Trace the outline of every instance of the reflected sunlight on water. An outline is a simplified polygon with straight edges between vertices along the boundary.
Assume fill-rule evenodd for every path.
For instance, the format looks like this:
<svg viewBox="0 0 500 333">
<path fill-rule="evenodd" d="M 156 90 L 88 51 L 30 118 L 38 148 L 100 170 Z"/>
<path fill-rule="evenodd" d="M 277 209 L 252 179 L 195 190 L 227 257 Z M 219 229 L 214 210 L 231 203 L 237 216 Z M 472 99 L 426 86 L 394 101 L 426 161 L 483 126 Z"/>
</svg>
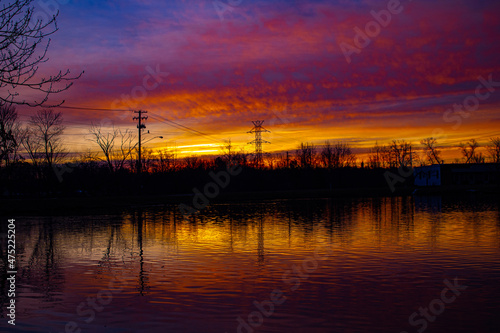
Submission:
<svg viewBox="0 0 500 333">
<path fill-rule="evenodd" d="M 153 207 L 126 211 L 119 215 L 17 218 L 18 274 L 18 315 L 16 329 L 29 332 L 64 332 L 67 324 L 71 332 L 76 327 L 89 332 L 249 332 L 253 330 L 265 332 L 416 332 L 421 326 L 411 326 L 408 320 L 411 314 L 440 296 L 446 278 L 451 281 L 456 277 L 468 288 L 427 327 L 426 332 L 498 332 L 499 322 L 494 315 L 499 307 L 500 247 L 500 217 L 498 201 L 477 202 L 436 197 L 302 200 L 279 200 L 254 203 L 213 205 L 190 221 L 183 220 L 176 207 Z M 269 304 L 273 291 L 281 291 L 282 304 L 274 303 L 272 311 L 264 307 L 258 315 L 258 304 Z M 5 303 L 1 316 L 5 318 Z"/>
</svg>

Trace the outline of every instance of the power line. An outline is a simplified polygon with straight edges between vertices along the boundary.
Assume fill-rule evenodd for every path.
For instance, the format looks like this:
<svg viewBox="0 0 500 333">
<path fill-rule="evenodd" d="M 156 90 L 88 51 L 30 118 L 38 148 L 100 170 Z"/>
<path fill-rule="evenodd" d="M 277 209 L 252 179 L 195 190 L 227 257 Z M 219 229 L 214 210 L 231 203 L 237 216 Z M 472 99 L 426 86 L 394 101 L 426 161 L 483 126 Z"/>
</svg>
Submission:
<svg viewBox="0 0 500 333">
<path fill-rule="evenodd" d="M 82 107 L 70 106 L 66 106 L 60 105 L 62 106 L 55 106 L 55 108 L 72 109 L 79 110 L 98 111 L 102 111 L 121 112 L 132 112 L 132 110 L 128 109 L 120 109 L 100 108 Z"/>
<path fill-rule="evenodd" d="M 225 143 L 225 140 L 222 140 L 214 137 L 210 135 L 194 129 L 176 122 L 159 115 L 151 115 L 151 117 L 164 123 L 170 124 L 172 126 L 185 131 L 190 132 L 196 135 L 203 136 L 217 142 L 221 142 Z"/>
</svg>

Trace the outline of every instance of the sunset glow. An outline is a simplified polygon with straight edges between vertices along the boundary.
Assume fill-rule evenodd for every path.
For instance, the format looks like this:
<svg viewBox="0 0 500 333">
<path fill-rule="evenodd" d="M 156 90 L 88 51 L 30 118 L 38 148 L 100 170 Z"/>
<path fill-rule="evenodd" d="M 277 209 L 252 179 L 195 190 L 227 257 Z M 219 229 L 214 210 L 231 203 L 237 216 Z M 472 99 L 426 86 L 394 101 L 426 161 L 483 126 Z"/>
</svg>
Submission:
<svg viewBox="0 0 500 333">
<path fill-rule="evenodd" d="M 221 146 L 230 139 L 238 150 L 252 151 L 251 120 L 265 119 L 264 127 L 272 131 L 263 137 L 272 143 L 264 146 L 266 152 L 293 150 L 302 142 L 347 141 L 360 153 L 378 143 L 404 139 L 418 146 L 421 139 L 436 136 L 447 160 L 461 156 L 455 146 L 472 138 L 484 146 L 490 137 L 500 136 L 500 68 L 498 64 L 500 25 L 500 3 L 489 1 L 372 1 L 317 1 L 242 1 L 219 12 L 212 1 L 170 1 L 70 2 L 59 7 L 59 30 L 52 38 L 48 62 L 40 70 L 46 72 L 68 68 L 73 72 L 86 71 L 69 91 L 51 97 L 56 101 L 65 100 L 65 106 L 131 110 L 148 110 L 147 130 L 154 136 L 161 135 L 165 139 L 151 141 L 146 147 L 156 149 L 176 146 L 179 154 L 219 154 Z M 132 111 L 97 111 L 62 109 L 66 122 L 66 143 L 72 153 L 98 149 L 88 138 L 88 128 L 92 122 L 137 131 Z M 372 36 L 367 45 L 347 56 L 340 45 L 356 46 L 356 33 L 360 30 Z M 468 97 L 477 95 L 478 91 L 484 97 L 474 111 L 454 109 L 454 104 L 466 103 Z M 392 5 L 395 13 L 374 31 L 365 30 L 374 19 L 387 12 Z M 19 106 L 21 119 L 26 120 L 35 110 Z M 169 124 L 164 118 L 206 134 L 202 135 Z M 484 87 L 484 81 L 490 81 L 491 87 Z"/>
</svg>

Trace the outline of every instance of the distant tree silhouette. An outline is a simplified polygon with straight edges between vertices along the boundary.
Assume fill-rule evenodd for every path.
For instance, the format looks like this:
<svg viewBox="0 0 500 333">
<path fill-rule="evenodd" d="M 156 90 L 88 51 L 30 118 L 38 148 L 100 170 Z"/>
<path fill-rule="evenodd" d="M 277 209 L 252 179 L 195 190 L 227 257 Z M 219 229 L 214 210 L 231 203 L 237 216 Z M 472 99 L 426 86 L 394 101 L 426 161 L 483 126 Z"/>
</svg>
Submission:
<svg viewBox="0 0 500 333">
<path fill-rule="evenodd" d="M 92 124 L 90 130 L 89 128 L 89 133 L 93 136 L 92 139 L 95 143 L 96 142 L 101 149 L 104 155 L 104 160 L 105 160 L 110 171 L 112 172 L 114 171 L 114 167 L 112 159 L 112 155 L 116 137 L 118 136 L 118 131 L 114 129 L 112 131 L 105 133 L 102 131 L 102 127 L 94 124 Z M 95 158 L 100 159 L 96 155 Z"/>
<path fill-rule="evenodd" d="M 17 0 L 2 4 L 0 11 L 0 105 L 9 104 L 23 104 L 33 106 L 41 106 L 45 104 L 51 94 L 58 93 L 66 90 L 72 85 L 72 81 L 80 77 L 84 73 L 71 77 L 69 70 L 61 71 L 54 75 L 46 77 L 40 76 L 38 72 L 40 65 L 48 60 L 47 53 L 50 43 L 50 36 L 58 30 L 56 22 L 57 14 L 52 17 L 47 23 L 40 20 L 35 21 L 33 16 L 34 10 L 33 4 L 34 0 Z M 19 97 L 20 94 L 18 88 L 27 88 L 38 91 L 41 95 L 39 100 L 28 101 Z"/>
<path fill-rule="evenodd" d="M 177 157 L 174 151 L 167 149 L 161 149 L 157 150 L 157 162 L 155 165 L 155 171 L 158 172 L 166 172 L 176 170 L 177 166 Z"/>
<path fill-rule="evenodd" d="M 385 145 L 379 145 L 377 141 L 372 149 L 371 147 L 369 152 L 368 163 L 368 167 L 373 168 L 385 168 L 391 165 L 391 153 L 389 148 Z"/>
<path fill-rule="evenodd" d="M 243 149 L 245 148 L 241 148 L 239 152 L 237 154 L 235 159 L 238 165 L 243 166 L 249 166 L 250 161 L 250 154 Z"/>
<path fill-rule="evenodd" d="M 43 154 L 43 163 L 51 170 L 55 164 L 60 163 L 67 154 L 63 147 L 62 141 L 61 137 L 65 128 L 63 121 L 62 113 L 60 112 L 55 113 L 52 109 L 42 109 L 32 116 L 29 122 L 28 129 L 26 136 L 25 143 L 31 142 L 31 145 L 25 145 L 25 147 L 32 148 L 33 155 L 38 155 Z M 36 156 L 36 160 L 40 158 L 40 156 Z"/>
<path fill-rule="evenodd" d="M 156 158 L 152 149 L 144 148 L 142 148 L 143 151 L 141 155 L 142 161 L 142 171 L 147 172 L 154 172 L 156 168 L 155 167 L 157 163 L 157 158 Z"/>
<path fill-rule="evenodd" d="M 306 143 L 308 142 L 304 143 L 300 143 L 296 151 L 296 153 L 299 165 L 303 168 L 308 168 L 312 167 L 316 157 L 316 153 L 315 146 L 311 143 Z"/>
<path fill-rule="evenodd" d="M 389 167 L 401 167 L 399 166 L 411 167 L 418 156 L 412 148 L 412 144 L 403 140 L 393 140 L 389 147 L 388 156 Z"/>
<path fill-rule="evenodd" d="M 495 137 L 497 138 L 490 138 L 491 144 L 487 146 L 487 149 L 490 156 L 491 156 L 492 162 L 496 163 L 500 163 L 500 137 Z"/>
<path fill-rule="evenodd" d="M 321 149 L 320 156 L 321 161 L 323 166 L 329 169 L 333 168 L 334 162 L 334 156 L 332 144 L 327 140 L 324 144 L 323 148 Z"/>
<path fill-rule="evenodd" d="M 21 147 L 22 133 L 21 126 L 17 118 L 18 117 L 17 112 L 13 106 L 9 105 L 0 106 L 0 166 L 2 165 L 2 161 L 7 167 L 13 161 L 15 161 L 20 158 L 18 152 L 20 145 Z"/>
<path fill-rule="evenodd" d="M 123 131 L 120 129 L 113 128 L 109 131 L 104 131 L 102 127 L 103 126 L 92 124 L 88 132 L 93 136 L 91 140 L 97 144 L 103 153 L 104 159 L 98 156 L 94 157 L 101 161 L 105 161 L 108 168 L 111 172 L 122 170 L 126 167 L 126 161 L 131 158 L 138 144 L 136 136 L 132 131 L 128 130 Z"/>
<path fill-rule="evenodd" d="M 424 146 L 424 153 L 427 157 L 427 161 L 431 164 L 439 164 L 443 163 L 443 161 L 440 157 L 441 151 L 437 149 L 437 140 L 432 137 L 431 137 L 423 139 L 420 143 Z"/>
<path fill-rule="evenodd" d="M 344 167 L 355 166 L 356 162 L 356 157 L 347 143 L 343 142 L 337 142 L 334 146 L 328 141 L 326 141 L 321 151 L 320 156 L 322 165 L 327 168 L 340 168 Z"/>
<path fill-rule="evenodd" d="M 198 156 L 194 155 L 183 158 L 185 159 L 184 160 L 184 164 L 185 168 L 192 169 L 197 169 L 203 167 L 203 161 Z"/>
<path fill-rule="evenodd" d="M 23 128 L 22 144 L 26 151 L 31 161 L 32 165 L 36 172 L 38 178 L 41 178 L 43 156 L 42 149 L 42 143 L 38 140 L 34 129 L 29 127 Z"/>
<path fill-rule="evenodd" d="M 459 147 L 460 147 L 461 152 L 464 157 L 465 161 L 465 163 L 484 163 L 485 157 L 481 154 L 483 153 L 477 152 L 477 148 L 479 148 L 479 145 L 475 139 L 471 139 L 466 143 L 460 143 Z"/>
<path fill-rule="evenodd" d="M 221 155 L 222 160 L 226 163 L 234 163 L 237 157 L 237 153 L 234 148 L 234 147 L 231 142 L 231 139 L 229 139 L 226 144 L 221 147 L 222 157 Z"/>
</svg>

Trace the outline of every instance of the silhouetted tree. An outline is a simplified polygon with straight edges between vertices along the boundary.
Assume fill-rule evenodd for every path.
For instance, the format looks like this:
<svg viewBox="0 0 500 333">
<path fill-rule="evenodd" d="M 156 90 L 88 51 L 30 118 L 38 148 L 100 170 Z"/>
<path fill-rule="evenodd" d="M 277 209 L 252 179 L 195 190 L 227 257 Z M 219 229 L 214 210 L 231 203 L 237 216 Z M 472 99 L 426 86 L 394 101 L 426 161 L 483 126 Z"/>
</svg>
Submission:
<svg viewBox="0 0 500 333">
<path fill-rule="evenodd" d="M 43 159 L 42 147 L 43 147 L 42 143 L 38 139 L 34 129 L 27 126 L 23 131 L 22 140 L 22 144 L 25 149 L 38 176 L 41 177 L 41 167 Z"/>
<path fill-rule="evenodd" d="M 195 169 L 199 168 L 203 166 L 203 162 L 201 160 L 198 156 L 192 155 L 194 156 L 189 156 L 184 158 L 184 163 L 186 168 L 191 169 Z"/>
<path fill-rule="evenodd" d="M 351 166 L 355 166 L 356 161 L 356 157 L 347 143 L 343 142 L 337 142 L 334 146 L 328 141 L 326 141 L 321 151 L 321 160 L 324 167 L 331 168 L 339 168 Z"/>
<path fill-rule="evenodd" d="M 176 156 L 175 152 L 168 149 L 160 149 L 158 150 L 157 151 L 157 162 L 155 167 L 155 171 L 160 172 L 165 172 L 173 170 L 177 169 L 176 168 Z"/>
<path fill-rule="evenodd" d="M 382 168 L 386 166 L 387 166 L 389 158 L 389 153 L 387 147 L 384 145 L 380 145 L 376 142 L 374 147 L 370 149 L 370 153 L 368 159 L 368 166 L 371 168 Z"/>
<path fill-rule="evenodd" d="M 333 168 L 334 162 L 334 158 L 333 147 L 329 141 L 327 139 L 324 144 L 323 148 L 321 149 L 320 156 L 322 165 L 327 168 Z"/>
<path fill-rule="evenodd" d="M 52 109 L 42 109 L 32 116 L 29 122 L 29 129 L 28 134 L 30 137 L 29 139 L 35 141 L 32 143 L 40 149 L 39 145 L 41 145 L 41 151 L 44 157 L 43 160 L 44 164 L 50 168 L 61 161 L 67 154 L 63 147 L 61 137 L 65 128 L 63 121 L 62 113 L 60 112 L 55 113 Z"/>
<path fill-rule="evenodd" d="M 57 14 L 52 17 L 47 23 L 40 20 L 35 20 L 33 16 L 34 10 L 33 4 L 34 0 L 17 0 L 2 4 L 0 11 L 0 106 L 8 103 L 17 104 L 23 104 L 33 106 L 40 106 L 47 102 L 49 95 L 67 90 L 72 85 L 72 81 L 80 77 L 83 73 L 70 78 L 70 70 L 46 77 L 39 75 L 38 70 L 40 65 L 48 60 L 47 53 L 50 42 L 49 36 L 58 30 L 56 22 Z M 41 93 L 40 100 L 30 102 L 20 97 L 19 89 L 27 88 Z"/>
<path fill-rule="evenodd" d="M 313 144 L 309 143 L 305 142 L 307 143 L 301 143 L 297 149 L 296 153 L 300 167 L 305 168 L 307 168 L 312 167 L 315 160 L 316 154 L 315 148 Z"/>
<path fill-rule="evenodd" d="M 250 164 L 250 158 L 251 154 L 244 150 L 244 148 L 240 148 L 240 151 L 236 153 L 235 157 L 234 155 L 234 160 L 238 165 L 243 166 L 249 166 Z"/>
<path fill-rule="evenodd" d="M 94 124 L 92 124 L 89 130 L 90 134 L 93 136 L 92 140 L 98 144 L 102 151 L 104 155 L 104 160 L 105 160 L 110 171 L 113 172 L 114 168 L 112 157 L 115 140 L 118 135 L 118 130 L 114 129 L 114 127 L 112 131 L 104 133 L 102 130 L 102 127 Z M 95 158 L 100 159 L 97 155 Z"/>
<path fill-rule="evenodd" d="M 441 152 L 437 148 L 437 141 L 434 137 L 431 137 L 421 140 L 421 143 L 424 147 L 424 152 L 427 158 L 427 161 L 431 164 L 439 164 L 443 163 L 443 161 L 440 157 Z"/>
<path fill-rule="evenodd" d="M 88 150 L 79 154 L 78 162 L 77 160 L 76 164 L 80 165 L 84 165 L 87 166 L 92 169 L 97 169 L 99 160 L 98 153 L 94 152 L 89 149 Z"/>
<path fill-rule="evenodd" d="M 229 164 L 234 163 L 237 157 L 237 154 L 232 144 L 230 139 L 229 139 L 226 144 L 221 147 L 222 156 L 221 157 L 224 162 Z"/>
<path fill-rule="evenodd" d="M 490 138 L 491 144 L 487 146 L 487 148 L 488 152 L 491 157 L 493 162 L 496 163 L 500 163 L 500 137 L 495 137 L 497 138 Z"/>
<path fill-rule="evenodd" d="M 403 166 L 408 167 L 412 167 L 414 161 L 417 156 L 414 151 L 412 151 L 412 144 L 403 140 L 393 140 L 389 147 L 388 155 L 389 157 L 389 167 L 398 167 Z"/>
<path fill-rule="evenodd" d="M 276 162 L 275 164 L 277 168 L 288 168 L 290 163 L 290 158 L 288 153 L 286 152 L 282 152 L 280 153 L 276 153 L 275 156 Z"/>
<path fill-rule="evenodd" d="M 0 106 L 0 167 L 3 161 L 7 167 L 11 161 L 15 161 L 19 158 L 18 151 L 21 144 L 22 136 L 22 132 L 20 124 L 17 120 L 17 112 L 13 106 L 9 105 Z"/>
<path fill-rule="evenodd" d="M 484 163 L 484 156 L 479 152 L 478 154 L 477 149 L 478 147 L 479 149 L 479 145 L 475 139 L 471 139 L 466 143 L 460 143 L 460 148 L 461 152 L 464 157 L 465 161 L 465 163 Z"/>
<path fill-rule="evenodd" d="M 156 158 L 155 157 L 152 149 L 144 148 L 143 147 L 141 156 L 142 160 L 142 171 L 147 172 L 145 173 L 154 171 L 156 162 Z"/>
<path fill-rule="evenodd" d="M 96 156 L 98 160 L 105 161 L 110 171 L 112 172 L 125 169 L 127 159 L 131 158 L 138 144 L 135 134 L 128 130 L 123 131 L 120 129 L 112 128 L 110 131 L 104 132 L 101 126 L 92 124 L 92 125 L 88 132 L 92 135 L 92 140 L 98 145 L 104 154 L 104 158 Z"/>
</svg>

